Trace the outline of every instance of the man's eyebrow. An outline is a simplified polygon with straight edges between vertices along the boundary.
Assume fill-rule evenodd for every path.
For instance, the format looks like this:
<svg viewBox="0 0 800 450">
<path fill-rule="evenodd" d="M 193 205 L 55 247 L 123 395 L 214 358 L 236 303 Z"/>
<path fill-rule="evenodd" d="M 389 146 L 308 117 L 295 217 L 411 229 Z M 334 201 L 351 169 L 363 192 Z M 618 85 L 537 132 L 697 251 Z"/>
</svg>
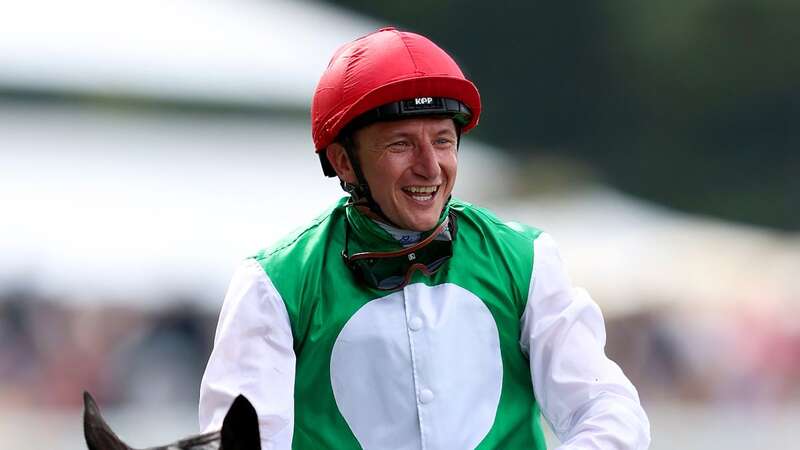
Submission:
<svg viewBox="0 0 800 450">
<path fill-rule="evenodd" d="M 399 137 L 407 137 L 414 133 L 406 131 L 400 130 L 394 130 L 386 134 L 387 139 L 391 139 Z"/>
</svg>

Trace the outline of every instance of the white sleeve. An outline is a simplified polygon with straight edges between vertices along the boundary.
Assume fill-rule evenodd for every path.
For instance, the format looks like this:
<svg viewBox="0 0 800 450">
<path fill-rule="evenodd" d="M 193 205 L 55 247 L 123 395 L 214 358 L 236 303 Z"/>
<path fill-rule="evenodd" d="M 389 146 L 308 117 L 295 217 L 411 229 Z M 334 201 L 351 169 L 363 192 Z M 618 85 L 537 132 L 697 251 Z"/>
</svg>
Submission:
<svg viewBox="0 0 800 450">
<path fill-rule="evenodd" d="M 637 391 L 618 366 L 604 354 L 606 335 L 601 311 L 585 290 L 572 287 L 562 263 L 555 241 L 548 234 L 542 234 L 534 242 L 534 267 L 527 305 L 521 320 L 522 330 L 520 344 L 524 353 L 528 355 L 535 395 L 545 417 L 562 443 L 558 450 L 625 449 L 648 449 L 650 442 L 650 423 L 641 406 Z"/>
<path fill-rule="evenodd" d="M 201 383 L 199 407 L 199 417 L 200 427 L 203 432 L 220 429 L 226 412 L 237 395 L 244 394 L 257 410 L 262 449 L 290 449 L 293 430 L 294 406 L 295 355 L 293 349 L 293 339 L 288 314 L 283 300 L 257 261 L 248 259 L 236 270 L 225 297 L 215 335 L 214 346 Z"/>
</svg>

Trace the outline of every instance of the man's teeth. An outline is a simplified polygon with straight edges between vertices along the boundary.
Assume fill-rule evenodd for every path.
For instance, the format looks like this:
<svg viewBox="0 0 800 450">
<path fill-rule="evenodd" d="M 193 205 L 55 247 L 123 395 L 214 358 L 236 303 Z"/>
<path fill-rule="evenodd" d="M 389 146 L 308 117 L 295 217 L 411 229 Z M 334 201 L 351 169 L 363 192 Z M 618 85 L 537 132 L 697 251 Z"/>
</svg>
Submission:
<svg viewBox="0 0 800 450">
<path fill-rule="evenodd" d="M 418 201 L 427 201 L 432 199 L 434 194 L 438 191 L 439 186 L 413 186 L 404 188 L 405 191 L 411 195 L 411 197 Z"/>
<path fill-rule="evenodd" d="M 412 193 L 416 193 L 431 194 L 437 191 L 438 190 L 438 186 L 411 186 L 413 187 L 408 187 L 404 189 Z"/>
</svg>

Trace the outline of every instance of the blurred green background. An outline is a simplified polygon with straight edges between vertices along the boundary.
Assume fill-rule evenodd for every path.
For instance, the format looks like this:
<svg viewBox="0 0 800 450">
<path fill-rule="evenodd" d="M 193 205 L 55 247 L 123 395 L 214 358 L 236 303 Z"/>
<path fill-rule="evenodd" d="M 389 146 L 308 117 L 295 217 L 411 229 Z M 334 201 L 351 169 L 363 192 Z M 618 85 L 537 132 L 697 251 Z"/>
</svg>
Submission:
<svg viewBox="0 0 800 450">
<path fill-rule="evenodd" d="M 475 135 L 523 158 L 533 154 L 575 159 L 590 166 L 597 177 L 629 193 L 679 209 L 788 230 L 800 230 L 800 52 L 795 48 L 800 40 L 800 3 L 790 0 L 679 0 L 668 2 L 614 1 L 610 2 L 552 1 L 487 2 L 483 1 L 375 2 L 364 0 L 332 0 L 336 4 L 428 36 L 455 54 L 462 67 L 480 88 L 486 112 Z"/>
</svg>

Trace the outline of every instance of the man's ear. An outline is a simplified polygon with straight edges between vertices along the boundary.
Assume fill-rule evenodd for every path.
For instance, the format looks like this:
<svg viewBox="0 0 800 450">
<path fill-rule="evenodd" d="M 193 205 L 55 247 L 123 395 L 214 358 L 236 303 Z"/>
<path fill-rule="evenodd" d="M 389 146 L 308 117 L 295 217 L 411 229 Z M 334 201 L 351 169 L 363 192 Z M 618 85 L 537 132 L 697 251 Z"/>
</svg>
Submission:
<svg viewBox="0 0 800 450">
<path fill-rule="evenodd" d="M 340 179 L 350 184 L 358 184 L 354 169 L 346 150 L 340 143 L 333 143 L 326 148 L 327 157 L 332 166 Z"/>
</svg>

